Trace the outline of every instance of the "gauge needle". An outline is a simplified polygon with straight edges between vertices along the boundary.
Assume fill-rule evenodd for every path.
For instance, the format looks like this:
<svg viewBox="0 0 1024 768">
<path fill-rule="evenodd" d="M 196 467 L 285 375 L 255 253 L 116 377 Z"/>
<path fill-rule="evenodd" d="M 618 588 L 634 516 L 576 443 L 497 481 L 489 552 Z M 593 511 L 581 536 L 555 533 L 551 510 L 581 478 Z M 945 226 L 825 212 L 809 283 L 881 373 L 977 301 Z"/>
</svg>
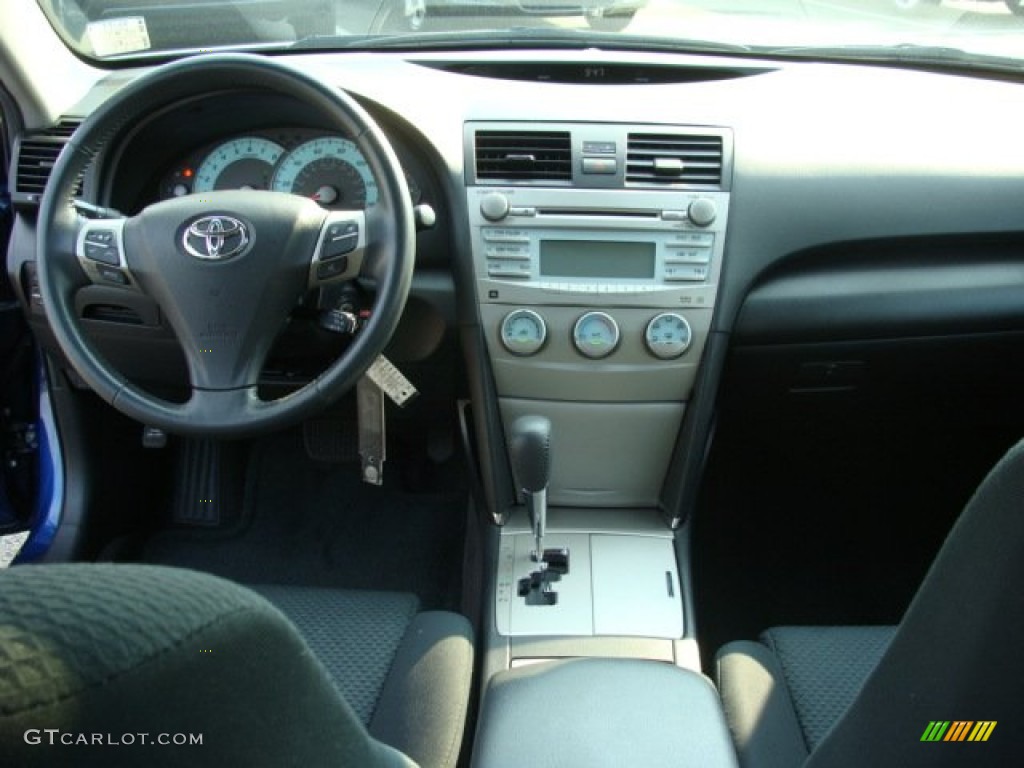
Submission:
<svg viewBox="0 0 1024 768">
<path fill-rule="evenodd" d="M 312 196 L 313 200 L 319 203 L 326 204 L 330 204 L 334 202 L 338 199 L 338 192 L 333 186 L 325 185 L 319 188 Z"/>
</svg>

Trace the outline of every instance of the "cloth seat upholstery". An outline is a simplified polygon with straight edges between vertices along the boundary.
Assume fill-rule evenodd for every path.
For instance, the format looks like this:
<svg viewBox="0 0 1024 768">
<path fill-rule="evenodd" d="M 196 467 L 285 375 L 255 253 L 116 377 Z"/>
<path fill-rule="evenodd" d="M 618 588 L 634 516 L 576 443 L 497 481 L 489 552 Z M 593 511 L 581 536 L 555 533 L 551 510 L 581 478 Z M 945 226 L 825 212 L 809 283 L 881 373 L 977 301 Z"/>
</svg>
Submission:
<svg viewBox="0 0 1024 768">
<path fill-rule="evenodd" d="M 372 594 L 266 587 L 267 598 L 231 582 L 195 571 L 147 565 L 61 564 L 19 566 L 0 572 L 0 764 L 23 766 L 276 766 L 453 766 L 461 744 L 472 663 L 471 631 L 466 620 L 453 614 L 416 614 L 415 598 L 384 594 L 375 615 Z M 358 609 L 365 624 L 325 665 L 316 651 L 349 626 L 347 612 Z M 374 692 L 357 692 L 353 709 L 335 683 L 358 677 L 361 668 Z M 270 601 L 274 599 L 306 621 L 309 639 Z M 391 689 L 415 687 L 420 698 L 397 702 Z M 153 744 L 158 737 L 176 738 L 201 738 L 201 744 Z M 379 619 L 376 646 L 372 622 Z"/>
</svg>

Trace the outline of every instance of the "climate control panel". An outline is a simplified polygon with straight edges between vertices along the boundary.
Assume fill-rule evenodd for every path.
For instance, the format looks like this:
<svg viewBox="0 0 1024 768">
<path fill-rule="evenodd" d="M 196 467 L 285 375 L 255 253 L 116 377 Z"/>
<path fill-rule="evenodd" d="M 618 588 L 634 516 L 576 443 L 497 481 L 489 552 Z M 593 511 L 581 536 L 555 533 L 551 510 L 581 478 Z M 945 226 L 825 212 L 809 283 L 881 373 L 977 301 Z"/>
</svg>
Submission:
<svg viewBox="0 0 1024 768">
<path fill-rule="evenodd" d="M 622 331 L 613 313 L 591 310 L 581 313 L 573 324 L 571 335 L 573 347 L 582 357 L 594 360 L 609 358 L 616 351 L 622 339 Z M 693 331 L 688 321 L 682 314 L 674 312 L 660 312 L 647 322 L 643 332 L 643 344 L 649 354 L 660 360 L 672 360 L 682 357 L 690 348 L 693 338 Z M 517 308 L 507 313 L 501 321 L 499 336 L 506 351 L 518 357 L 529 357 L 541 352 L 548 338 L 548 327 L 541 312 L 525 308 Z"/>
<path fill-rule="evenodd" d="M 480 311 L 497 387 L 502 397 L 583 402 L 627 402 L 684 401 L 689 398 L 710 326 L 713 311 L 707 308 L 669 309 L 620 306 L 604 308 L 541 305 L 527 306 L 480 304 Z"/>
</svg>

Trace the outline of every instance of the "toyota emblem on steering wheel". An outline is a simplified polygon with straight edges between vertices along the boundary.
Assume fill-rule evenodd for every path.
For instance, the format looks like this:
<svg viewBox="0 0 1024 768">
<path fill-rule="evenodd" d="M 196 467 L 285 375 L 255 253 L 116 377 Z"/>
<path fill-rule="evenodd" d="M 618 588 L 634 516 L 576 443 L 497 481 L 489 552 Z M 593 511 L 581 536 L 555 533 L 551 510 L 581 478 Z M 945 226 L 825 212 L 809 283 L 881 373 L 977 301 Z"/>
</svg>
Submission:
<svg viewBox="0 0 1024 768">
<path fill-rule="evenodd" d="M 235 217 L 219 216 L 206 216 L 195 221 L 186 228 L 183 238 L 183 246 L 189 254 L 202 260 L 224 260 L 236 255 L 245 249 L 250 240 L 246 225 Z"/>
</svg>

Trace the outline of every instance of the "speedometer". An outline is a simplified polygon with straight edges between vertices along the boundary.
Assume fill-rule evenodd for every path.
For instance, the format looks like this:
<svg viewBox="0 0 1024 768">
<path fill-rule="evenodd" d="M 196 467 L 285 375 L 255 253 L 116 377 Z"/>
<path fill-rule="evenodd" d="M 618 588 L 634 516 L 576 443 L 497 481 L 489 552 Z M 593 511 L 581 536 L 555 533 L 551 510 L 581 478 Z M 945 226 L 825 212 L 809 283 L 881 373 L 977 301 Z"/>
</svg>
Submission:
<svg viewBox="0 0 1024 768">
<path fill-rule="evenodd" d="M 352 141 L 335 137 L 321 137 L 304 142 L 291 151 L 281 162 L 272 180 L 271 189 L 312 198 L 326 208 L 339 209 L 355 209 L 368 207 L 377 203 L 378 191 L 377 184 L 363 155 Z"/>
<path fill-rule="evenodd" d="M 193 192 L 205 192 L 222 189 L 268 189 L 275 165 L 284 153 L 284 148 L 275 142 L 257 137 L 240 137 L 218 145 L 204 159 L 196 170 Z"/>
</svg>

